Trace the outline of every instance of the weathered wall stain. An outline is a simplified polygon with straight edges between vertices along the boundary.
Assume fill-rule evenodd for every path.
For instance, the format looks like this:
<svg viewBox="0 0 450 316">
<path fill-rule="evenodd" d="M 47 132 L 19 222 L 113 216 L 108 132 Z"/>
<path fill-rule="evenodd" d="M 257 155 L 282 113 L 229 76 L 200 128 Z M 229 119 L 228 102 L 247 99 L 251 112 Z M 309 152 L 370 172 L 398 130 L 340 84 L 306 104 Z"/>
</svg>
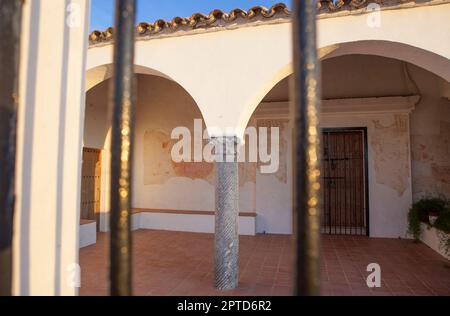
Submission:
<svg viewBox="0 0 450 316">
<path fill-rule="evenodd" d="M 197 179 L 210 180 L 209 177 L 212 173 L 214 169 L 214 165 L 212 163 L 202 162 L 183 162 L 177 163 L 172 161 L 172 166 L 175 172 L 176 176 L 181 177 L 185 177 L 193 179 Z"/>
<path fill-rule="evenodd" d="M 432 173 L 432 174 L 436 181 L 438 181 L 448 185 L 450 184 L 450 165 L 445 166 L 441 166 L 434 164 L 431 165 Z"/>
<path fill-rule="evenodd" d="M 175 173 L 170 163 L 171 161 L 171 156 L 170 151 L 173 144 L 169 136 L 165 131 L 159 130 L 154 130 L 152 131 L 146 131 L 144 135 L 144 158 L 143 162 L 144 180 L 144 185 L 162 184 L 171 177 L 175 176 Z"/>
<path fill-rule="evenodd" d="M 385 126 L 380 120 L 372 120 L 374 128 L 372 135 L 370 135 L 370 142 L 374 152 L 375 175 L 377 183 L 386 185 L 397 191 L 398 195 L 401 197 L 407 188 L 409 176 L 409 165 L 408 161 L 409 157 L 408 136 L 408 128 L 409 120 L 408 115 L 395 115 L 393 123 Z"/>
<path fill-rule="evenodd" d="M 278 171 L 274 174 L 269 174 L 266 176 L 274 175 L 279 181 L 283 183 L 287 183 L 287 161 L 288 149 L 287 142 L 289 127 L 288 129 L 289 120 L 285 119 L 257 119 L 257 125 L 258 129 L 264 127 L 268 128 L 268 149 L 270 152 L 271 144 L 271 137 L 270 128 L 275 127 L 279 127 L 279 134 L 280 138 L 279 145 L 279 166 Z M 258 170 L 260 170 L 260 166 L 267 164 L 258 161 Z"/>
<path fill-rule="evenodd" d="M 214 180 L 214 164 L 205 162 L 183 162 L 177 163 L 172 160 L 171 153 L 172 147 L 178 141 L 175 139 L 171 139 L 169 134 L 161 130 L 155 130 L 151 131 L 146 131 L 144 135 L 144 185 L 159 184 L 163 184 L 172 177 L 186 177 L 192 179 L 202 179 L 207 181 L 212 184 Z"/>
<path fill-rule="evenodd" d="M 239 163 L 239 183 L 240 187 L 244 186 L 246 182 L 252 183 L 256 183 L 256 171 L 257 165 L 256 163 L 248 162 L 242 162 L 244 163 Z"/>
<path fill-rule="evenodd" d="M 412 159 L 416 164 L 421 166 L 420 172 L 416 172 L 416 176 L 413 179 L 413 184 L 414 194 L 425 194 L 446 196 L 450 196 L 450 122 L 442 121 L 440 123 L 439 135 L 412 135 Z"/>
<path fill-rule="evenodd" d="M 417 161 L 424 162 L 443 164 L 449 163 L 450 147 L 450 122 L 440 122 L 440 131 L 439 135 L 413 135 L 412 138 L 413 142 L 412 149 L 412 159 Z"/>
<path fill-rule="evenodd" d="M 201 179 L 206 181 L 212 185 L 215 183 L 215 167 L 214 163 L 202 162 L 182 162 L 178 163 L 173 161 L 171 155 L 172 146 L 178 141 L 175 139 L 171 139 L 169 134 L 162 130 L 153 130 L 151 131 L 146 131 L 144 135 L 144 185 L 163 184 L 173 177 L 186 177 L 192 179 Z M 244 186 L 248 182 L 255 183 L 256 179 L 256 163 L 244 162 L 246 163 L 239 163 L 239 180 L 240 186 Z"/>
<path fill-rule="evenodd" d="M 172 160 L 171 153 L 172 148 L 178 140 L 170 139 L 170 132 L 160 129 L 155 130 L 146 130 L 144 136 L 144 167 L 144 185 L 165 184 L 170 178 L 177 177 L 186 177 L 192 179 L 202 179 L 213 185 L 215 184 L 215 167 L 214 163 L 200 162 L 185 162 L 177 163 Z M 268 139 L 268 145 L 269 151 L 271 147 L 270 136 L 270 127 L 279 127 L 280 138 L 279 151 L 280 155 L 279 160 L 279 167 L 277 172 L 268 176 L 275 176 L 281 183 L 287 183 L 287 144 L 288 120 L 284 119 L 258 119 L 256 127 L 267 127 L 269 132 Z M 263 163 L 259 161 L 257 162 L 243 162 L 239 163 L 239 184 L 241 187 L 248 183 L 256 183 L 256 176 L 257 170 Z M 249 145 L 248 139 L 245 144 L 245 150 L 248 159 Z M 204 145 L 208 142 L 204 139 Z"/>
</svg>

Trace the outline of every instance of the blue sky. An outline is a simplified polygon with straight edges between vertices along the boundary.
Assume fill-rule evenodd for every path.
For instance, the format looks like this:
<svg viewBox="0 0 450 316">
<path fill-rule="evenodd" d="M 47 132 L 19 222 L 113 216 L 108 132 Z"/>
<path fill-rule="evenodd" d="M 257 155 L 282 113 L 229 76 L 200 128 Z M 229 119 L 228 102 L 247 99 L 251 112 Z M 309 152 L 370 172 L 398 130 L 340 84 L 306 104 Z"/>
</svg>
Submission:
<svg viewBox="0 0 450 316">
<path fill-rule="evenodd" d="M 170 20 L 176 16 L 186 17 L 195 12 L 208 13 L 213 9 L 221 9 L 225 11 L 229 11 L 235 8 L 247 9 L 256 5 L 261 5 L 269 7 L 281 0 L 137 0 L 138 5 L 137 18 L 137 22 L 152 22 L 160 18 Z M 90 29 L 104 30 L 109 26 L 113 26 L 113 18 L 114 0 L 92 0 L 91 17 Z M 287 0 L 283 2 L 291 8 L 291 0 Z"/>
</svg>

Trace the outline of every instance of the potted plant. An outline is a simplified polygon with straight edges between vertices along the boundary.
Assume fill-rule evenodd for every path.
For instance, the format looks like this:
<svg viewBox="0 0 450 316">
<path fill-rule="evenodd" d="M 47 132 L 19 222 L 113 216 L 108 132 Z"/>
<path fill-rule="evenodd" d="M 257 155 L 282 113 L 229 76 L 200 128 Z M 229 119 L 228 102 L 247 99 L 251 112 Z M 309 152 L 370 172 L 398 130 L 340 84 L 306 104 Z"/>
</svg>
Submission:
<svg viewBox="0 0 450 316">
<path fill-rule="evenodd" d="M 410 234 L 412 234 L 416 242 L 422 241 L 430 247 L 444 256 L 450 259 L 450 200 L 442 198 L 424 198 L 413 204 L 408 213 L 408 230 Z M 426 231 L 422 232 L 422 227 L 427 227 Z M 437 236 L 438 244 L 434 243 Z"/>
<path fill-rule="evenodd" d="M 409 233 L 413 235 L 416 240 L 420 240 L 421 230 L 421 224 L 422 222 L 432 226 L 436 223 L 441 213 L 448 210 L 448 202 L 446 199 L 433 197 L 428 197 L 420 200 L 413 204 L 408 214 L 408 227 Z"/>
<path fill-rule="evenodd" d="M 429 223 L 430 225 L 434 225 L 437 220 L 439 216 L 439 213 L 434 211 L 429 211 L 428 213 Z"/>
<path fill-rule="evenodd" d="M 446 255 L 450 255 L 450 207 L 447 207 L 447 209 L 439 214 L 439 215 L 434 224 L 434 228 L 435 227 L 440 230 L 439 236 L 440 240 L 440 247 L 444 252 Z"/>
</svg>

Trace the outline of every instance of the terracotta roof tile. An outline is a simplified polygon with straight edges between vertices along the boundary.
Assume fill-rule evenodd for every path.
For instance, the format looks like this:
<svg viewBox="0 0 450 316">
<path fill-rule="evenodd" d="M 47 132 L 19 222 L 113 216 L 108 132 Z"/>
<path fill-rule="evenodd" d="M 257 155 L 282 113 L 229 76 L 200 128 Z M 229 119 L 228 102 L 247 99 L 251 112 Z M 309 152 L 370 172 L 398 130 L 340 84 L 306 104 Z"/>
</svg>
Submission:
<svg viewBox="0 0 450 316">
<path fill-rule="evenodd" d="M 138 24 L 136 28 L 137 36 L 145 37 L 165 33 L 172 33 L 182 29 L 189 30 L 222 26 L 235 22 L 240 18 L 243 23 L 247 23 L 258 20 L 266 20 L 278 18 L 289 18 L 291 12 L 287 6 L 283 3 L 278 3 L 269 8 L 259 6 L 255 6 L 247 10 L 247 11 L 237 8 L 228 13 L 218 9 L 213 10 L 209 14 L 195 13 L 188 17 L 176 17 L 169 21 L 160 19 L 152 23 L 143 22 Z M 425 2 L 434 1 L 432 0 L 317 0 L 318 14 L 331 14 L 340 11 L 348 11 L 361 9 L 373 2 L 385 7 L 402 5 L 406 3 Z M 89 36 L 89 40 L 92 45 L 112 40 L 113 36 L 113 28 L 109 27 L 104 31 L 95 30 Z"/>
</svg>

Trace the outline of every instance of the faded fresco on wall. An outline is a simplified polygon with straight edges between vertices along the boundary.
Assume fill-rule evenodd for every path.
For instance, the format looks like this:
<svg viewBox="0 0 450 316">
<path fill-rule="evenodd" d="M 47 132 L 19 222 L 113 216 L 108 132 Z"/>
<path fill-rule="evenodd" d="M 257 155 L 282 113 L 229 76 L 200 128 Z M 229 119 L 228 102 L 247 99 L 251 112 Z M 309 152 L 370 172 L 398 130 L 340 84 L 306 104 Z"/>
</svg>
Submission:
<svg viewBox="0 0 450 316">
<path fill-rule="evenodd" d="M 161 130 L 155 130 L 151 131 L 146 131 L 144 137 L 144 185 L 163 184 L 172 177 L 186 177 L 192 179 L 202 179 L 212 184 L 214 180 L 214 164 L 205 162 L 182 162 L 178 163 L 173 161 L 171 155 L 172 147 L 179 140 L 171 139 L 170 134 Z"/>
<path fill-rule="evenodd" d="M 186 177 L 192 179 L 199 179 L 204 180 L 213 185 L 215 181 L 215 168 L 214 163 L 202 162 L 181 162 L 177 163 L 172 160 L 171 153 L 172 147 L 179 141 L 176 139 L 171 139 L 168 132 L 161 130 L 154 130 L 150 131 L 146 131 L 144 135 L 144 184 L 148 185 L 163 184 L 173 177 Z M 239 180 L 240 186 L 244 186 L 248 182 L 256 183 L 256 163 L 244 162 L 246 163 L 239 163 Z M 205 139 L 204 145 L 208 142 Z"/>
<path fill-rule="evenodd" d="M 173 145 L 173 141 L 167 133 L 161 130 L 155 131 L 146 131 L 144 137 L 144 185 L 162 184 L 169 178 L 175 176 L 175 172 L 172 167 L 171 163 L 171 149 Z"/>
<path fill-rule="evenodd" d="M 379 120 L 372 120 L 374 128 L 370 141 L 374 152 L 375 176 L 377 183 L 386 185 L 395 190 L 399 196 L 403 195 L 407 188 L 410 175 L 408 138 L 409 122 L 408 115 L 395 115 L 393 124 L 385 124 Z"/>
<path fill-rule="evenodd" d="M 450 197 L 450 122 L 440 121 L 440 131 L 439 135 L 412 135 L 412 158 L 416 165 L 420 166 L 420 173 L 413 180 L 413 184 L 414 194 L 425 194 L 440 195 Z"/>
</svg>

